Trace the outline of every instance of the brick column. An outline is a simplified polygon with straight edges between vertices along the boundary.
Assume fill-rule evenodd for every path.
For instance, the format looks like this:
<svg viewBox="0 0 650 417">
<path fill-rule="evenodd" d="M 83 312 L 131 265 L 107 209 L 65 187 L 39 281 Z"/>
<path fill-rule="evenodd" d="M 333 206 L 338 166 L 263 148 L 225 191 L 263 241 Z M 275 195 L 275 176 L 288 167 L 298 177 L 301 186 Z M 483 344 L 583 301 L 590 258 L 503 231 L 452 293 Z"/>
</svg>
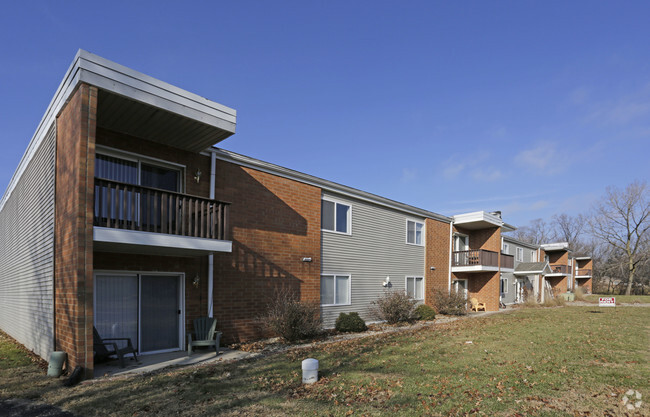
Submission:
<svg viewBox="0 0 650 417">
<path fill-rule="evenodd" d="M 65 351 L 68 355 L 68 365 L 71 369 L 78 365 L 84 367 L 84 376 L 90 379 L 93 375 L 93 237 L 94 171 L 96 119 L 97 105 L 97 88 L 81 83 L 72 95 L 57 118 L 55 221 L 55 271 L 54 286 L 55 322 L 55 345 L 57 350 Z"/>
</svg>

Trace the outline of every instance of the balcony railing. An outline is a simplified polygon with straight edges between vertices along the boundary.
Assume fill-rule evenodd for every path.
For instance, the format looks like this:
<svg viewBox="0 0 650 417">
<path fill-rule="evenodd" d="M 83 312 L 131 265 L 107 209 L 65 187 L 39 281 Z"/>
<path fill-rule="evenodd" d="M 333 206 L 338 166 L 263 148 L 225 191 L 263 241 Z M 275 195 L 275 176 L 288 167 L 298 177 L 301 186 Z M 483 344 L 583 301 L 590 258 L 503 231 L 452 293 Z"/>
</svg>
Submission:
<svg viewBox="0 0 650 417">
<path fill-rule="evenodd" d="M 505 254 L 501 254 L 501 268 L 510 269 L 514 269 L 514 256 L 512 255 Z"/>
<path fill-rule="evenodd" d="M 569 266 L 567 265 L 556 264 L 554 265 L 550 265 L 551 270 L 552 270 L 551 274 L 569 274 L 570 272 Z"/>
<path fill-rule="evenodd" d="M 100 227 L 168 234 L 202 238 L 226 240 L 226 236 L 228 213 L 228 203 L 164 190 L 95 178 L 94 225 Z"/>
<path fill-rule="evenodd" d="M 466 251 L 454 251 L 452 258 L 452 266 L 491 266 L 495 267 L 498 266 L 498 259 L 499 253 L 485 250 L 468 250 Z"/>
<path fill-rule="evenodd" d="M 592 270 L 590 269 L 578 269 L 576 275 L 577 276 L 591 276 L 592 274 Z"/>
</svg>

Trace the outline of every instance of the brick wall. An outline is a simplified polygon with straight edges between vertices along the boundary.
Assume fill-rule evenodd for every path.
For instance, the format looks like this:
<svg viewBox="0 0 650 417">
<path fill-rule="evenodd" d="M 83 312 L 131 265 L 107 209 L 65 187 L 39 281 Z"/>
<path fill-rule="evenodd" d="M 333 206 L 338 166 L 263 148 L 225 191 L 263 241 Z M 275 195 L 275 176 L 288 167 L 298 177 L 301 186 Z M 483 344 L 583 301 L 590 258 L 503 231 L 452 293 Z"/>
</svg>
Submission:
<svg viewBox="0 0 650 417">
<path fill-rule="evenodd" d="M 568 277 L 564 276 L 562 277 L 547 277 L 546 279 L 550 284 L 554 295 L 562 294 L 567 292 L 568 288 Z"/>
<path fill-rule="evenodd" d="M 97 98 L 97 89 L 81 83 L 57 118 L 56 186 L 55 207 L 55 288 L 54 292 L 55 316 L 55 348 L 68 353 L 68 366 L 72 368 L 78 365 L 84 368 L 86 377 L 92 377 L 93 367 L 92 347 L 93 301 L 93 243 L 92 239 L 94 151 L 95 141 Z"/>
<path fill-rule="evenodd" d="M 449 235 L 450 224 L 427 218 L 425 222 L 426 237 L 425 242 L 426 253 L 425 254 L 425 281 L 426 285 L 425 294 L 425 304 L 433 305 L 432 295 L 435 290 L 447 292 L 449 284 L 449 252 L 450 248 Z M 433 266 L 437 269 L 433 271 L 429 268 Z"/>
<path fill-rule="evenodd" d="M 320 302 L 320 212 L 321 190 L 315 187 L 227 162 L 217 161 L 216 184 L 216 199 L 232 202 L 229 219 L 233 248 L 232 254 L 225 253 L 215 254 L 215 270 L 214 307 L 215 315 L 227 341 L 235 341 L 260 337 L 264 335 L 256 326 L 256 317 L 263 312 L 264 307 L 277 288 L 284 287 L 297 291 L 302 300 Z M 302 257 L 311 257 L 313 262 L 302 262 Z"/>
</svg>

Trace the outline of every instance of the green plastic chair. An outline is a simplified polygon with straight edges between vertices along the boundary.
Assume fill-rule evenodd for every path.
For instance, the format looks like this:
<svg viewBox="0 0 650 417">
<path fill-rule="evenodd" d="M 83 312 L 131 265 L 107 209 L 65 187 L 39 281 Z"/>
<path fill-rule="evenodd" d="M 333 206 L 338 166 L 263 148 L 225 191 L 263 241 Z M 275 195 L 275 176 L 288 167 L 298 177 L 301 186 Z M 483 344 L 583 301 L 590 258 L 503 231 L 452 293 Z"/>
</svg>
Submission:
<svg viewBox="0 0 650 417">
<path fill-rule="evenodd" d="M 188 332 L 187 336 L 188 344 L 188 356 L 192 355 L 192 348 L 196 346 L 215 346 L 216 355 L 219 355 L 220 341 L 222 332 L 216 331 L 216 319 L 207 317 L 196 318 L 193 322 L 194 328 L 195 339 L 192 338 L 192 333 Z"/>
</svg>

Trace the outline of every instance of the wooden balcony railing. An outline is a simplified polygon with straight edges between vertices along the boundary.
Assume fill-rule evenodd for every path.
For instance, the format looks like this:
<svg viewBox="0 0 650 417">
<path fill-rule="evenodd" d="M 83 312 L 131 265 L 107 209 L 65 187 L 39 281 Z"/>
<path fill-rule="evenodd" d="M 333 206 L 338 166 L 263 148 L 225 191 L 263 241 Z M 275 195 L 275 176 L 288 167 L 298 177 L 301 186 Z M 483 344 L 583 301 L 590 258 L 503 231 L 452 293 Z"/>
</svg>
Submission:
<svg viewBox="0 0 650 417">
<path fill-rule="evenodd" d="M 485 250 L 468 250 L 466 251 L 454 251 L 452 258 L 452 266 L 498 266 L 498 259 L 499 253 Z"/>
<path fill-rule="evenodd" d="M 576 275 L 579 276 L 591 276 L 592 274 L 592 270 L 590 269 L 578 269 Z"/>
<path fill-rule="evenodd" d="M 553 274 L 568 274 L 570 273 L 570 269 L 568 265 L 555 264 L 550 266 Z"/>
<path fill-rule="evenodd" d="M 170 191 L 95 178 L 94 213 L 94 226 L 102 227 L 204 238 L 226 240 L 226 235 L 228 215 L 228 203 Z"/>
<path fill-rule="evenodd" d="M 505 254 L 501 254 L 501 268 L 512 269 L 514 269 L 514 256 L 512 255 Z"/>
</svg>

